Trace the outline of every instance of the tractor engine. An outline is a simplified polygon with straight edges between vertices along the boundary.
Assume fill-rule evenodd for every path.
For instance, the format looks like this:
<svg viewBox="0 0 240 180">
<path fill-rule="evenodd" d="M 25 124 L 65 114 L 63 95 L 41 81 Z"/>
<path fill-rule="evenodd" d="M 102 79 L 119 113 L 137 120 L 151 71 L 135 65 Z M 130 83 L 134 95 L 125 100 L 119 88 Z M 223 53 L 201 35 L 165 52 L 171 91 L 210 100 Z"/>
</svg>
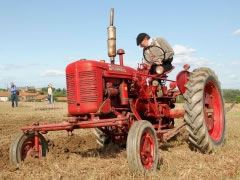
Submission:
<svg viewBox="0 0 240 180">
<path fill-rule="evenodd" d="M 97 66 L 97 63 L 95 63 L 83 60 L 81 60 L 67 66 L 66 71 L 67 90 L 68 102 L 68 110 L 69 114 L 74 115 L 78 115 L 92 113 L 97 111 L 103 98 L 102 95 L 103 90 L 102 69 Z"/>
<path fill-rule="evenodd" d="M 112 110 L 112 106 L 116 108 L 120 108 L 128 105 L 128 83 L 131 82 L 132 74 L 137 71 L 129 67 L 113 64 L 88 60 L 80 60 L 75 62 L 68 65 L 66 69 L 66 73 L 68 106 L 68 111 L 70 115 L 75 116 L 79 116 L 93 113 L 104 114 L 110 113 Z"/>
</svg>

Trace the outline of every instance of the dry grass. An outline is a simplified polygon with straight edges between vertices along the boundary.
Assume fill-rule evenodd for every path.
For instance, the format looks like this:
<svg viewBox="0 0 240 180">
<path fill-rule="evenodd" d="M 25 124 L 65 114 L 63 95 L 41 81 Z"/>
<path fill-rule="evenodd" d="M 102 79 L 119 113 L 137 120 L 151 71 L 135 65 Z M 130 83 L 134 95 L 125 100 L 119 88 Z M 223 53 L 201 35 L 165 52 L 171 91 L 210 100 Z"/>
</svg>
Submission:
<svg viewBox="0 0 240 180">
<path fill-rule="evenodd" d="M 112 145 L 106 149 L 102 149 L 98 147 L 92 134 L 91 130 L 76 130 L 73 137 L 68 137 L 66 132 L 51 132 L 46 136 L 54 142 L 50 147 L 50 151 L 47 157 L 41 160 L 35 159 L 27 159 L 18 169 L 10 166 L 8 160 L 8 153 L 11 140 L 18 132 L 20 127 L 36 121 L 43 122 L 56 122 L 61 121 L 67 110 L 66 104 L 62 103 L 55 104 L 55 109 L 50 109 L 45 103 L 21 103 L 19 108 L 12 109 L 9 103 L 0 103 L 0 179 L 67 179 L 69 178 L 80 179 L 157 179 L 161 178 L 168 179 L 240 179 L 240 157 L 239 153 L 240 149 L 240 105 L 236 105 L 227 115 L 227 140 L 224 146 L 216 150 L 216 152 L 210 155 L 206 155 L 196 152 L 191 151 L 186 144 L 184 136 L 180 136 L 176 139 L 166 144 L 160 149 L 160 153 L 162 164 L 160 170 L 147 176 L 131 174 L 128 169 L 125 149 L 120 149 Z"/>
</svg>

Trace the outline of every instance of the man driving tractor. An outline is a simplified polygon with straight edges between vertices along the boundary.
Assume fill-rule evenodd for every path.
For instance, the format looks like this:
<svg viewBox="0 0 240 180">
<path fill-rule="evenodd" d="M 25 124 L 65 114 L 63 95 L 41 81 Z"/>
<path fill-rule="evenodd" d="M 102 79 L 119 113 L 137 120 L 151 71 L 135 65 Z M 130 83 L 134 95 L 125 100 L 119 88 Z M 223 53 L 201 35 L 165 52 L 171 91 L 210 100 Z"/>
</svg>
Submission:
<svg viewBox="0 0 240 180">
<path fill-rule="evenodd" d="M 173 67 L 171 63 L 173 59 L 174 52 L 172 48 L 168 42 L 165 39 L 161 38 L 152 39 L 148 34 L 144 33 L 139 33 L 136 39 L 137 45 L 143 48 L 143 54 L 145 61 L 145 63 L 151 67 L 149 72 L 151 73 L 149 74 L 156 74 L 154 73 L 161 74 L 172 69 L 172 67 Z"/>
</svg>

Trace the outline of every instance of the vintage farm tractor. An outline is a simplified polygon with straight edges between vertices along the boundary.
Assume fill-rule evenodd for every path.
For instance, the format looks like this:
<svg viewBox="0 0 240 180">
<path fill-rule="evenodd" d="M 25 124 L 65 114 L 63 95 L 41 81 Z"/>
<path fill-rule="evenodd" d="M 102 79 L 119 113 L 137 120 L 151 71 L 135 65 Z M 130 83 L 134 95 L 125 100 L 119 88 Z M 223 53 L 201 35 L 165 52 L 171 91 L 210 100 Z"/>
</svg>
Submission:
<svg viewBox="0 0 240 180">
<path fill-rule="evenodd" d="M 149 67 L 144 64 L 140 64 L 137 69 L 124 66 L 123 59 L 124 49 L 118 49 L 116 54 L 116 29 L 113 23 L 114 12 L 112 8 L 110 15 L 110 25 L 108 28 L 108 54 L 112 63 L 107 63 L 103 60 L 98 61 L 82 59 L 72 63 L 66 67 L 67 96 L 68 100 L 68 117 L 64 122 L 51 124 L 42 124 L 36 123 L 32 125 L 21 128 L 22 132 L 14 141 L 11 145 L 10 150 L 10 162 L 15 165 L 19 163 L 29 156 L 40 158 L 46 156 L 48 151 L 48 145 L 43 135 L 50 131 L 66 130 L 71 133 L 74 129 L 93 128 L 96 136 L 97 142 L 103 146 L 110 142 L 126 146 L 128 163 L 131 171 L 135 171 L 146 172 L 156 170 L 159 160 L 159 142 L 163 143 L 178 133 L 182 129 L 186 127 L 189 137 L 189 144 L 195 149 L 205 153 L 209 153 L 224 142 L 225 130 L 225 120 L 224 105 L 220 85 L 214 72 L 208 68 L 199 68 L 189 72 L 189 65 L 184 65 L 184 69 L 176 75 L 176 80 L 169 80 L 167 75 L 170 71 L 159 74 L 157 72 L 149 74 Z M 185 101 L 184 108 L 175 108 L 176 98 L 182 94 Z M 115 64 L 115 57 L 117 53 L 119 56 L 119 64 Z M 175 123 L 175 119 L 182 119 L 182 123 Z M 151 58 L 160 58 L 153 54 Z"/>
</svg>

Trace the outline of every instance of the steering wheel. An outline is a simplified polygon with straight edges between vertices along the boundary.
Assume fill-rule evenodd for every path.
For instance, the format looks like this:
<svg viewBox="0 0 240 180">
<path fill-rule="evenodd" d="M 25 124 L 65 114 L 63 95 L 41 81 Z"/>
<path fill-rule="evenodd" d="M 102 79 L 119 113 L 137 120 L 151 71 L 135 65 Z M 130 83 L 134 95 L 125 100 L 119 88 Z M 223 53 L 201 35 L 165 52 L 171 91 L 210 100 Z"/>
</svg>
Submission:
<svg viewBox="0 0 240 180">
<path fill-rule="evenodd" d="M 154 62 L 159 61 L 161 62 L 162 61 L 165 59 L 165 53 L 163 49 L 161 47 L 157 46 L 149 46 L 143 49 L 143 56 L 146 61 L 151 64 Z"/>
</svg>

